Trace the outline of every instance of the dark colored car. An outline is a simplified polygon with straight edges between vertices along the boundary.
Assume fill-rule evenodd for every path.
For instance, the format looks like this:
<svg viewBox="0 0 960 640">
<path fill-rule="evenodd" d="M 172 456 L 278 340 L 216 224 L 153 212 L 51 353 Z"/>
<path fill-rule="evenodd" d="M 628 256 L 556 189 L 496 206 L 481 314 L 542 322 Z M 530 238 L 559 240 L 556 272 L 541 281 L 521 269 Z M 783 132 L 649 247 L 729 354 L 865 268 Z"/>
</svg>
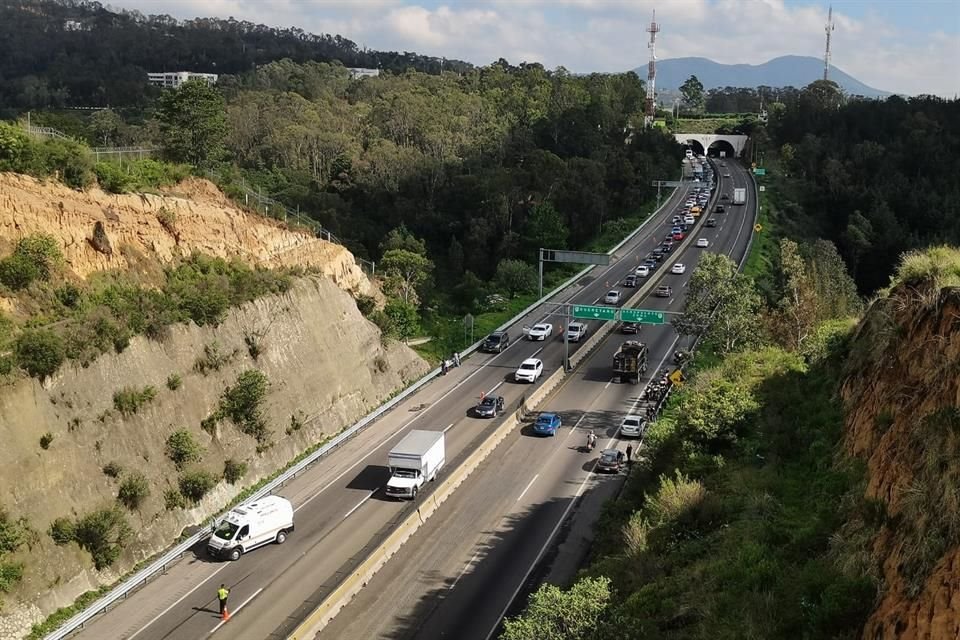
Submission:
<svg viewBox="0 0 960 640">
<path fill-rule="evenodd" d="M 727 201 L 730 200 L 730 196 L 727 194 L 725 193 L 721 195 L 721 200 Z"/>
<path fill-rule="evenodd" d="M 664 256 L 668 251 L 661 247 L 656 247 L 651 253 L 649 257 L 659 262 L 664 258 Z"/>
<path fill-rule="evenodd" d="M 708 227 L 716 227 L 717 225 L 717 220 L 714 218 L 710 218 L 706 221 L 705 226 Z"/>
<path fill-rule="evenodd" d="M 627 334 L 637 334 L 639 331 L 639 324 L 631 322 L 623 322 L 621 329 L 622 333 Z"/>
<path fill-rule="evenodd" d="M 637 278 L 635 275 L 631 274 L 631 275 L 626 276 L 623 286 L 629 288 L 636 288 Z"/>
<path fill-rule="evenodd" d="M 596 467 L 597 471 L 619 473 L 623 464 L 623 453 L 616 449 L 606 449 L 601 452 Z"/>
<path fill-rule="evenodd" d="M 725 213 L 725 209 L 724 205 L 720 204 L 717 204 L 715 208 L 715 212 L 718 213 Z"/>
<path fill-rule="evenodd" d="M 540 435 L 556 436 L 556 431 L 561 427 L 561 419 L 559 415 L 555 413 L 541 413 L 537 419 L 533 427 L 534 432 Z"/>
<path fill-rule="evenodd" d="M 658 264 L 657 260 L 656 260 L 652 258 L 647 258 L 642 264 L 652 270 L 656 268 Z"/>
<path fill-rule="evenodd" d="M 484 341 L 481 346 L 482 351 L 490 353 L 500 353 L 510 345 L 510 338 L 508 332 L 504 331 L 498 331 L 489 335 Z"/>
<path fill-rule="evenodd" d="M 665 285 L 660 285 L 656 290 L 656 297 L 668 298 L 672 296 L 672 287 Z"/>
<path fill-rule="evenodd" d="M 499 396 L 487 396 L 476 406 L 474 411 L 477 417 L 488 418 L 493 418 L 503 411 L 503 398 Z"/>
</svg>

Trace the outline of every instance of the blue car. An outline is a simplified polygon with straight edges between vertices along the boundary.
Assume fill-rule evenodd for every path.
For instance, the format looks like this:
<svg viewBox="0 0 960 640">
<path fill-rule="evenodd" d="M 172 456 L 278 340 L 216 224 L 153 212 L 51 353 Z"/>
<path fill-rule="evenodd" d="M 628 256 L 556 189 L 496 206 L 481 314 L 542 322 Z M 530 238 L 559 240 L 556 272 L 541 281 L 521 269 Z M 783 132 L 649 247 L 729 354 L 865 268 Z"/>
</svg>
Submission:
<svg viewBox="0 0 960 640">
<path fill-rule="evenodd" d="M 533 429 L 536 434 L 554 436 L 561 425 L 561 419 L 559 415 L 555 413 L 541 413 L 535 423 Z"/>
</svg>

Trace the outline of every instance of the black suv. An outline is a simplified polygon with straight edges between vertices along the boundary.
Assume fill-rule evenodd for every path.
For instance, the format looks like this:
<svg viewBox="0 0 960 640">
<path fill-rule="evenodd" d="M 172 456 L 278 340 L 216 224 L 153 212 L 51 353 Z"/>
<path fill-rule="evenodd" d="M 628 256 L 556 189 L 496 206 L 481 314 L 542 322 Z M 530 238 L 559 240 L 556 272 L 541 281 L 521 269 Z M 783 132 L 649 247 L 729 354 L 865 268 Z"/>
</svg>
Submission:
<svg viewBox="0 0 960 640">
<path fill-rule="evenodd" d="M 716 218 L 710 218 L 706 221 L 705 226 L 708 227 L 715 227 L 717 226 L 717 222 Z"/>
<path fill-rule="evenodd" d="M 510 338 L 508 332 L 504 331 L 498 331 L 489 335 L 484 341 L 481 346 L 482 351 L 490 353 L 500 353 L 510 345 Z"/>
<path fill-rule="evenodd" d="M 724 205 L 720 204 L 717 204 L 715 208 L 715 212 L 718 213 L 724 213 L 725 209 Z"/>
</svg>

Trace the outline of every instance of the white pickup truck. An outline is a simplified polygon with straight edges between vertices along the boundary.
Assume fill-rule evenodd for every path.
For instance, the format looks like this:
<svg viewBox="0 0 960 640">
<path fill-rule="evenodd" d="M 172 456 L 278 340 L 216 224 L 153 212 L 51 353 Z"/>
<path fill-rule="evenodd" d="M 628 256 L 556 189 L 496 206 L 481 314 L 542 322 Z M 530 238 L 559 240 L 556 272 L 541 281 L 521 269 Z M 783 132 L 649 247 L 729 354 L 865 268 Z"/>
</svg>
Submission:
<svg viewBox="0 0 960 640">
<path fill-rule="evenodd" d="M 543 341 L 553 335 L 553 325 L 549 323 L 539 323 L 532 326 L 527 333 L 528 339 L 532 341 Z"/>
<path fill-rule="evenodd" d="M 587 336 L 588 328 L 586 324 L 578 322 L 573 322 L 568 325 L 566 339 L 570 342 L 578 342 Z"/>
</svg>

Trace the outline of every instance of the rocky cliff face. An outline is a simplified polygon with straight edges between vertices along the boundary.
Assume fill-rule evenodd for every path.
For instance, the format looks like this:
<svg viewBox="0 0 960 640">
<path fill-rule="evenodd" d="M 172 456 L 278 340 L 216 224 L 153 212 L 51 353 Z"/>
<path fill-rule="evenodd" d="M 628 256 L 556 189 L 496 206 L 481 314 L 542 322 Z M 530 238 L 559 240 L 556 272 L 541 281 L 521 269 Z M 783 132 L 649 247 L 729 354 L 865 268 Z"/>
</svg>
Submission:
<svg viewBox="0 0 960 640">
<path fill-rule="evenodd" d="M 217 257 L 238 258 L 249 264 L 270 267 L 296 266 L 314 268 L 331 278 L 343 289 L 367 295 L 378 295 L 348 250 L 341 246 L 321 240 L 306 232 L 288 230 L 281 223 L 239 210 L 210 182 L 194 178 L 184 181 L 164 194 L 110 194 L 94 188 L 84 192 L 75 191 L 57 182 L 43 182 L 21 174 L 0 173 L 0 249 L 9 249 L 20 237 L 38 233 L 51 234 L 61 242 L 67 267 L 78 277 L 85 278 L 92 273 L 113 269 L 143 268 L 151 263 L 165 264 L 194 251 Z M 99 222 L 102 231 L 94 234 Z"/>
<path fill-rule="evenodd" d="M 0 638 L 23 637 L 32 625 L 84 592 L 115 581 L 137 563 L 168 547 L 183 531 L 217 512 L 242 490 L 278 470 L 302 452 L 347 427 L 428 369 L 428 365 L 406 346 L 382 340 L 379 329 L 360 314 L 354 295 L 381 296 L 346 249 L 236 208 L 210 183 L 193 179 L 176 186 L 177 194 L 111 195 L 98 190 L 79 192 L 24 176 L 0 173 L 0 255 L 6 255 L 20 237 L 40 233 L 54 236 L 62 248 L 69 277 L 85 278 L 101 270 L 129 270 L 148 283 L 162 266 L 194 251 L 268 267 L 295 266 L 311 268 L 286 294 L 265 297 L 231 310 L 220 326 L 174 325 L 158 340 L 136 337 L 121 353 L 105 353 L 84 368 L 70 361 L 45 382 L 20 378 L 0 390 L 0 505 L 12 519 L 27 524 L 27 542 L 3 560 L 25 565 L 23 581 L 0 605 Z M 57 517 L 74 519 L 117 503 L 120 479 L 134 471 L 145 474 L 151 493 L 136 510 L 124 510 L 134 534 L 117 562 L 104 572 L 95 570 L 90 555 L 73 543 L 58 547 L 46 532 Z M 269 435 L 261 443 L 227 419 L 203 429 L 200 423 L 216 411 L 225 390 L 251 368 L 261 371 L 270 382 L 262 408 Z M 169 509 L 163 493 L 178 487 L 179 472 L 167 454 L 166 444 L 171 432 L 187 429 L 203 447 L 202 459 L 193 466 L 214 475 L 219 482 L 196 504 Z M 122 413 L 115 408 L 114 393 L 125 388 L 141 390 L 150 386 L 156 395 L 135 412 Z M 233 485 L 222 479 L 227 459 L 246 464 L 247 472 Z M 104 473 L 104 467 L 113 464 L 124 471 L 118 479 Z M 18 313 L 17 298 L 0 299 L 9 311 Z"/>
<path fill-rule="evenodd" d="M 887 297 L 874 303 L 862 321 L 853 344 L 850 373 L 841 391 L 848 411 L 845 442 L 847 450 L 866 461 L 868 472 L 867 496 L 882 503 L 886 513 L 872 549 L 883 585 L 880 600 L 864 629 L 863 639 L 936 640 L 960 637 L 960 427 L 960 290 L 900 286 Z"/>
<path fill-rule="evenodd" d="M 17 621 L 35 622 L 85 591 L 116 579 L 138 562 L 165 548 L 183 529 L 216 512 L 239 491 L 286 464 L 299 453 L 358 419 L 397 390 L 426 371 L 428 365 L 402 344 L 381 342 L 379 330 L 360 314 L 352 297 L 324 277 L 304 277 L 288 294 L 260 299 L 233 311 L 219 328 L 177 325 L 162 342 L 137 337 L 123 353 L 103 355 L 87 368 L 66 366 L 44 385 L 26 378 L 0 394 L 0 483 L 7 512 L 24 519 L 39 533 L 34 544 L 17 555 L 29 565 L 19 593 L 21 603 L 7 602 L 0 618 L 0 637 L 11 637 Z M 144 506 L 129 515 L 136 539 L 113 568 L 102 573 L 93 569 L 89 556 L 74 544 L 58 548 L 45 533 L 55 517 L 74 517 L 116 502 L 118 482 L 101 471 L 109 461 L 146 474 L 152 491 Z M 192 508 L 169 511 L 164 507 L 163 491 L 177 486 L 177 470 L 165 454 L 166 439 L 176 429 L 187 429 L 206 447 L 200 466 L 219 476 L 228 457 L 248 464 L 249 472 L 236 486 L 221 481 L 209 495 Z M 243 371 L 256 367 L 271 381 L 265 411 L 271 433 L 269 448 L 258 453 L 257 441 L 224 420 L 211 435 L 200 428 L 201 421 L 215 410 L 221 394 Z M 123 387 L 155 387 L 158 396 L 133 415 L 125 416 L 113 410 L 113 393 Z M 213 343 L 229 362 L 218 371 L 196 372 L 195 363 Z M 253 332 L 260 336 L 261 352 L 254 361 L 245 341 Z M 181 388 L 170 390 L 165 382 L 172 373 L 182 376 Z M 48 431 L 54 440 L 43 450 L 38 441 Z"/>
</svg>

